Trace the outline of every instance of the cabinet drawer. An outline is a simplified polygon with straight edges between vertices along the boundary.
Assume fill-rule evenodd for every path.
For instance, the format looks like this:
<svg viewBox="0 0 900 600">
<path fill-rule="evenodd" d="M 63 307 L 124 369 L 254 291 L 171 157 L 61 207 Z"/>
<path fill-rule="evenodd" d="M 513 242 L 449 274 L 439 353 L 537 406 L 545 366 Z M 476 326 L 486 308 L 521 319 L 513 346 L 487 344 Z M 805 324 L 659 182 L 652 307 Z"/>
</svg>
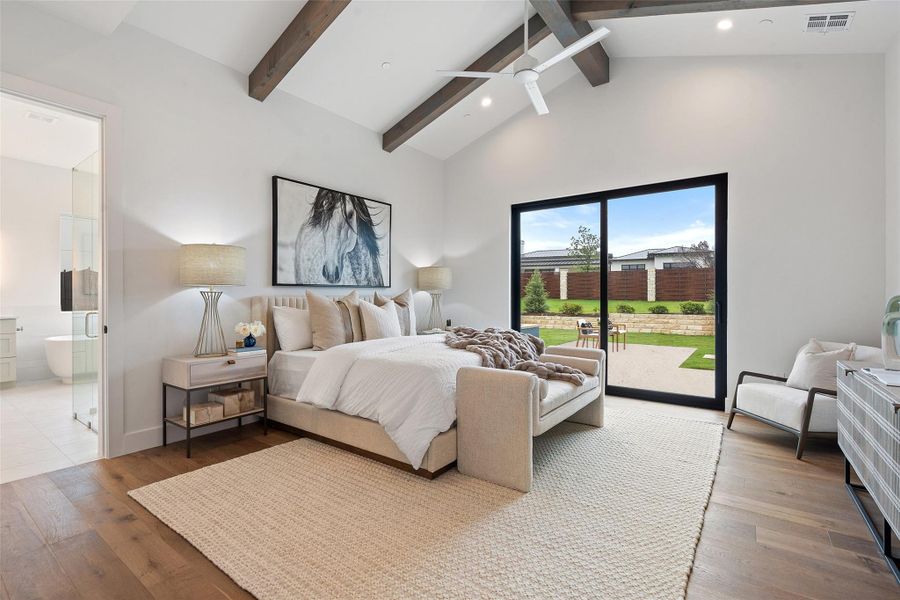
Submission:
<svg viewBox="0 0 900 600">
<path fill-rule="evenodd" d="M 16 356 L 16 334 L 2 333 L 4 334 L 0 334 L 0 358 L 8 358 Z"/>
<path fill-rule="evenodd" d="M 237 358 L 232 356 L 224 357 L 220 360 L 191 364 L 190 369 L 190 387 L 206 385 L 212 385 L 218 382 L 266 376 L 267 357 L 264 355 L 251 357 Z"/>
<path fill-rule="evenodd" d="M 16 319 L 9 318 L 0 319 L 0 334 L 15 334 L 16 330 Z"/>
</svg>

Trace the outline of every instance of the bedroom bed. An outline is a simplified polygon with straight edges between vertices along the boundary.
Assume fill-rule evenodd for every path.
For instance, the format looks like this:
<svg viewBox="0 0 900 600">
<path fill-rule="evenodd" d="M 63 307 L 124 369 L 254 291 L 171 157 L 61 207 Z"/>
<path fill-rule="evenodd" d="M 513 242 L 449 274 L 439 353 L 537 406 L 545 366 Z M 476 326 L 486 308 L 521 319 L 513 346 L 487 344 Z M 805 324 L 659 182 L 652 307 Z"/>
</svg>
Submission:
<svg viewBox="0 0 900 600">
<path fill-rule="evenodd" d="M 407 457 L 378 422 L 327 408 L 323 408 L 295 399 L 313 365 L 325 352 L 309 349 L 287 352 L 279 350 L 272 308 L 279 306 L 302 309 L 307 309 L 306 296 L 259 296 L 251 300 L 251 318 L 265 323 L 267 333 L 260 341 L 264 343 L 270 363 L 268 414 L 270 425 L 327 443 L 427 478 L 434 478 L 453 466 L 457 457 L 457 434 L 455 425 L 436 435 L 422 457 L 420 467 L 414 468 Z"/>
<path fill-rule="evenodd" d="M 281 352 L 274 314 L 276 308 L 307 309 L 307 296 L 265 296 L 251 299 L 252 319 L 264 322 L 267 334 L 261 338 L 269 359 L 268 419 L 273 425 L 347 450 L 430 479 L 457 465 L 459 472 L 526 492 L 531 488 L 533 473 L 532 439 L 565 420 L 599 427 L 603 425 L 605 354 L 602 350 L 561 346 L 546 347 L 537 365 L 576 369 L 580 382 L 541 379 L 531 372 L 483 367 L 480 354 L 447 346 L 444 335 L 389 335 L 352 343 L 339 343 L 319 352 L 311 349 Z M 331 305 L 326 297 L 312 296 L 316 305 Z M 292 311 L 279 311 L 279 318 Z"/>
</svg>

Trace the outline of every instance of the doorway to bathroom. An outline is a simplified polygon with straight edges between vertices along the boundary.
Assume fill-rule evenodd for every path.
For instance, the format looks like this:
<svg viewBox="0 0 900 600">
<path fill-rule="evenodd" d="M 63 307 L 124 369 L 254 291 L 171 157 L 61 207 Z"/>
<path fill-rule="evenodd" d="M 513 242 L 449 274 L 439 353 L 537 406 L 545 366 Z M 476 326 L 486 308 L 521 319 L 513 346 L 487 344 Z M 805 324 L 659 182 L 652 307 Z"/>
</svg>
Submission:
<svg viewBox="0 0 900 600">
<path fill-rule="evenodd" d="M 0 443 L 0 482 L 7 482 L 91 461 L 101 456 L 103 351 L 102 347 L 103 273 L 103 123 L 101 118 L 5 91 L 0 94 L 0 243 L 0 425 L 3 433 Z"/>
</svg>

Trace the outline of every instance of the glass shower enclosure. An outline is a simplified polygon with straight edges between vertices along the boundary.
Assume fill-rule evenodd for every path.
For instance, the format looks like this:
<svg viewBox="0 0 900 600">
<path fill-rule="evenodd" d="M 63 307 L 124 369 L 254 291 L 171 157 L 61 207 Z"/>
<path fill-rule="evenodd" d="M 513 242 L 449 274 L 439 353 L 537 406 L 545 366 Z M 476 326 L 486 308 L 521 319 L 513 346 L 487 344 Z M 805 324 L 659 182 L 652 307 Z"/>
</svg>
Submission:
<svg viewBox="0 0 900 600">
<path fill-rule="evenodd" d="M 95 432 L 99 426 L 97 419 L 99 392 L 100 334 L 100 277 L 101 241 L 99 225 L 101 201 L 100 152 L 95 152 L 72 169 L 72 215 L 63 221 L 64 249 L 63 279 L 62 284 L 63 296 L 68 295 L 71 306 L 72 324 L 72 407 L 73 417 Z"/>
</svg>

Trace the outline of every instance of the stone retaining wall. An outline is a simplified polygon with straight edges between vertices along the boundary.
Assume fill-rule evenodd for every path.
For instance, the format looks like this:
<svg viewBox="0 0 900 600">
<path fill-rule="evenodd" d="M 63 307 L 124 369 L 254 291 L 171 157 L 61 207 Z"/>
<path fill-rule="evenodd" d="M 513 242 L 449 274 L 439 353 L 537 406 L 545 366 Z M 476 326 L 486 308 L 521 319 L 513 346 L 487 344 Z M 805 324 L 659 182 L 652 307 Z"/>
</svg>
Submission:
<svg viewBox="0 0 900 600">
<path fill-rule="evenodd" d="M 713 315 L 649 314 L 635 314 L 613 313 L 609 316 L 613 324 L 622 323 L 626 325 L 629 332 L 652 333 L 663 333 L 687 335 L 715 335 L 715 321 Z M 536 325 L 541 328 L 562 329 L 570 329 L 574 330 L 579 320 L 585 320 L 590 321 L 596 325 L 597 317 L 586 316 L 576 317 L 557 315 L 533 315 L 525 314 L 520 318 L 523 325 Z"/>
</svg>

